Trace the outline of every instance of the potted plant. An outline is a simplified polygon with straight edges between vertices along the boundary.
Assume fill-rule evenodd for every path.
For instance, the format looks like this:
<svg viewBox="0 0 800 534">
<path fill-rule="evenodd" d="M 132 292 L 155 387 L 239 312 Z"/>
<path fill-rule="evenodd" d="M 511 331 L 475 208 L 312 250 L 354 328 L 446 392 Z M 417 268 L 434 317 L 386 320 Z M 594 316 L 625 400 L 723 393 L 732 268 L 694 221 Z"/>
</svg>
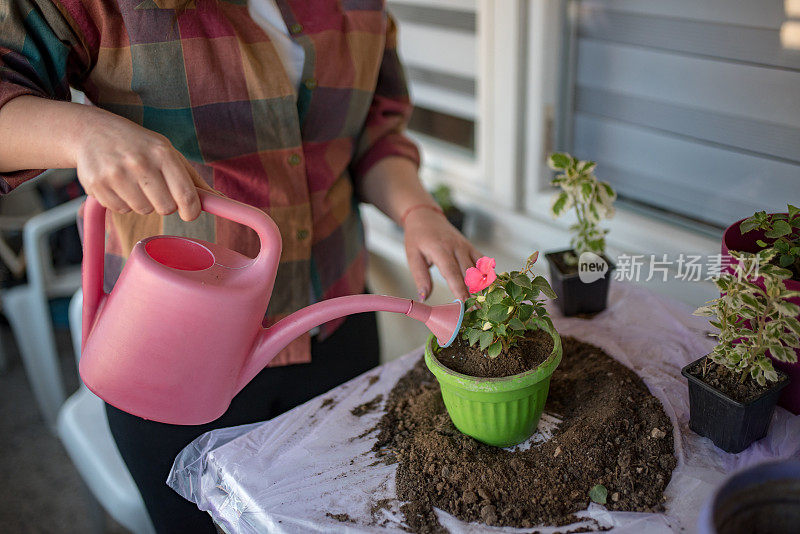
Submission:
<svg viewBox="0 0 800 534">
<path fill-rule="evenodd" d="M 731 476 L 717 489 L 701 511 L 698 522 L 698 531 L 702 534 L 749 534 L 754 532 L 779 533 L 796 532 L 800 521 L 800 459 L 787 459 L 754 465 Z"/>
<path fill-rule="evenodd" d="M 451 190 L 449 186 L 445 184 L 438 184 L 431 192 L 434 199 L 440 207 L 448 221 L 457 229 L 461 232 L 463 232 L 464 221 L 465 215 L 463 211 L 456 206 L 453 200 Z"/>
<path fill-rule="evenodd" d="M 781 390 L 788 382 L 787 376 L 774 368 L 767 352 L 780 361 L 798 361 L 794 348 L 800 347 L 800 322 L 795 318 L 800 309 L 788 300 L 800 294 L 787 289 L 784 282 L 790 275 L 789 271 L 769 262 L 775 255 L 775 249 L 767 249 L 757 253 L 731 252 L 736 261 L 731 272 L 725 272 L 715 282 L 722 295 L 695 311 L 696 315 L 716 317 L 709 322 L 720 331 L 716 335 L 718 342 L 711 353 L 684 367 L 681 372 L 689 381 L 690 413 L 690 428 L 698 434 L 708 437 L 719 447 L 727 452 L 738 453 L 765 435 Z M 757 272 L 762 281 L 761 286 L 753 282 Z"/>
<path fill-rule="evenodd" d="M 440 384 L 445 406 L 455 426 L 462 432 L 486 444 L 505 447 L 521 443 L 530 437 L 536 429 L 548 394 L 550 377 L 562 358 L 561 340 L 550 319 L 540 295 L 556 298 L 545 277 L 532 275 L 531 270 L 538 257 L 538 251 L 529 257 L 523 270 L 496 274 L 494 259 L 486 257 L 479 259 L 475 267 L 468 269 L 465 278 L 471 294 L 465 303 L 466 310 L 459 336 L 450 348 L 441 349 L 433 336 L 429 337 L 425 349 L 425 362 Z"/>
<path fill-rule="evenodd" d="M 790 279 L 785 280 L 786 288 L 792 291 L 800 292 L 800 209 L 792 205 L 788 205 L 786 213 L 768 214 L 764 211 L 757 212 L 752 217 L 738 221 L 726 229 L 723 235 L 722 245 L 723 263 L 727 264 L 732 262 L 729 251 L 733 250 L 754 253 L 769 247 L 775 247 L 776 253 L 772 262 L 793 272 Z M 800 364 L 773 360 L 774 365 L 789 376 L 790 383 L 782 392 L 778 403 L 795 414 L 800 414 Z M 794 304 L 800 305 L 800 297 L 788 299 Z M 761 280 L 755 280 L 757 284 L 761 285 Z"/>
<path fill-rule="evenodd" d="M 581 161 L 565 153 L 554 153 L 548 159 L 548 164 L 553 170 L 560 171 L 551 182 L 562 190 L 554 197 L 551 207 L 552 217 L 560 217 L 572 207 L 578 221 L 569 228 L 573 235 L 569 249 L 547 253 L 553 287 L 557 295 L 560 308 L 565 317 L 583 313 L 594 313 L 605 310 L 611 271 L 615 266 L 605 255 L 605 237 L 608 231 L 598 226 L 601 220 L 613 218 L 616 193 L 608 183 L 597 180 L 594 174 L 596 163 L 591 161 Z"/>
</svg>

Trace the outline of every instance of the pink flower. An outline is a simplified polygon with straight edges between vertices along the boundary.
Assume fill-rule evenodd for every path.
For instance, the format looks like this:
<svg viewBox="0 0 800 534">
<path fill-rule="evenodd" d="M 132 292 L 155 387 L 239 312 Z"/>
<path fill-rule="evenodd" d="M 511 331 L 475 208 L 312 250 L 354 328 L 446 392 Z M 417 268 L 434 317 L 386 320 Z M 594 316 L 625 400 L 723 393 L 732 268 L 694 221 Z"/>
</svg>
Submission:
<svg viewBox="0 0 800 534">
<path fill-rule="evenodd" d="M 489 286 L 497 277 L 494 269 L 496 265 L 495 259 L 485 256 L 477 260 L 476 267 L 471 267 L 467 269 L 464 280 L 468 288 L 470 293 L 477 293 Z"/>
</svg>

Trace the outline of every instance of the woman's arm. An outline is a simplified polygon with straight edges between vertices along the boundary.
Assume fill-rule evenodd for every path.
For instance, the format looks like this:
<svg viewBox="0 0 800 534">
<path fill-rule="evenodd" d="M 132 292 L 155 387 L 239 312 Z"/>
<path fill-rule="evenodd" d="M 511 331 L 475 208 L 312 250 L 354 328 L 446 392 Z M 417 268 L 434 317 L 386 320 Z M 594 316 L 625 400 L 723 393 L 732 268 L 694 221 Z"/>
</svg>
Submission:
<svg viewBox="0 0 800 534">
<path fill-rule="evenodd" d="M 419 179 L 416 164 L 407 158 L 389 156 L 375 163 L 358 183 L 358 193 L 361 198 L 373 204 L 404 228 L 406 253 L 410 269 L 419 293 L 420 300 L 425 300 L 431 293 L 432 285 L 429 269 L 431 265 L 435 265 L 447 282 L 455 297 L 466 299 L 468 292 L 463 280 L 466 269 L 474 265 L 480 255 L 468 240 L 451 225 L 441 213 L 433 210 L 414 208 L 421 205 L 436 206 L 436 202 L 423 187 Z"/>
<path fill-rule="evenodd" d="M 187 161 L 171 144 L 166 137 L 146 129 L 124 118 L 95 107 L 25 95 L 10 100 L 0 110 L 0 172 L 46 168 L 76 168 L 79 180 L 87 193 L 93 195 L 107 208 L 122 213 L 133 211 L 142 214 L 156 212 L 165 215 L 178 211 L 183 220 L 193 220 L 200 214 L 200 203 L 196 188 L 211 189 Z"/>
</svg>

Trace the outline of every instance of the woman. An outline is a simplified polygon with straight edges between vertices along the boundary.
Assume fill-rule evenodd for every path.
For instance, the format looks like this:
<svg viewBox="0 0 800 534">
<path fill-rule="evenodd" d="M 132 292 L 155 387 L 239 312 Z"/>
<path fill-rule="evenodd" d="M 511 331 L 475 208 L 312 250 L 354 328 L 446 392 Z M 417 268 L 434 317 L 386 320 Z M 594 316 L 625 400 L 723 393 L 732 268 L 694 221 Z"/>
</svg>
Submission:
<svg viewBox="0 0 800 534">
<path fill-rule="evenodd" d="M 254 232 L 201 212 L 196 187 L 210 189 L 264 210 L 278 223 L 283 241 L 281 265 L 264 324 L 269 324 L 314 301 L 365 291 L 366 250 L 356 201 L 370 202 L 404 227 L 407 259 L 422 300 L 431 292 L 430 265 L 436 265 L 457 297 L 467 297 L 461 274 L 478 258 L 475 249 L 448 223 L 418 180 L 418 151 L 403 133 L 411 108 L 396 51 L 395 28 L 381 1 L 195 0 L 16 0 L 0 3 L 0 184 L 3 193 L 47 168 L 76 168 L 83 188 L 110 210 L 107 222 L 106 286 L 110 290 L 134 242 L 157 233 L 185 235 L 208 240 L 253 256 L 259 244 Z M 159 532 L 214 532 L 208 517 L 172 492 L 164 483 L 174 457 L 191 439 L 210 429 L 268 419 L 378 364 L 375 314 L 364 314 L 324 325 L 316 335 L 299 338 L 234 399 L 228 412 L 215 422 L 197 427 L 179 427 L 146 421 L 107 406 L 110 428 Z M 94 107 L 69 103 L 69 85 L 84 90 Z"/>
</svg>

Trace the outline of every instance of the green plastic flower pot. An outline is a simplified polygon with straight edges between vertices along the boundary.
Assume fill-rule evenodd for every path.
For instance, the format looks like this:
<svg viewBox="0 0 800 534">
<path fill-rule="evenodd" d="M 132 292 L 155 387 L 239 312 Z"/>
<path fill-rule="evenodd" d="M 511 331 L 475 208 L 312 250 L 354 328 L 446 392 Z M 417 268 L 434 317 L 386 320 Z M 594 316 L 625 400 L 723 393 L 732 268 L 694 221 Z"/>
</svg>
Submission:
<svg viewBox="0 0 800 534">
<path fill-rule="evenodd" d="M 548 395 L 550 377 L 562 359 L 562 346 L 560 336 L 554 331 L 549 331 L 555 343 L 551 356 L 534 369 L 512 376 L 497 378 L 473 377 L 456 372 L 442 365 L 433 354 L 434 335 L 429 337 L 425 347 L 425 362 L 440 384 L 443 400 L 451 419 L 458 430 L 486 444 L 501 447 L 513 446 L 525 441 L 535 432 Z"/>
</svg>

